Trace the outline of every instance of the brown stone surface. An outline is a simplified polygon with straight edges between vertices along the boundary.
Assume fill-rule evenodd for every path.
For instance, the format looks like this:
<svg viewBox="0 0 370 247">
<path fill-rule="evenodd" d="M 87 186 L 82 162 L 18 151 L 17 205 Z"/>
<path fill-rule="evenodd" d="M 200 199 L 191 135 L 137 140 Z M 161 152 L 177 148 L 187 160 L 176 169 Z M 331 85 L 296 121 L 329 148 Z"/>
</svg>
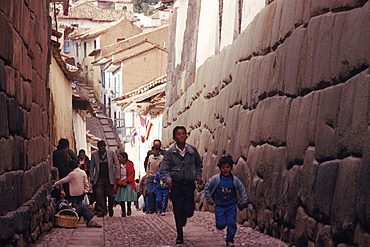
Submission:
<svg viewBox="0 0 370 247">
<path fill-rule="evenodd" d="M 366 179 L 369 175 L 368 163 L 370 94 L 369 87 L 369 32 L 365 23 L 369 23 L 370 2 L 350 0 L 338 1 L 285 1 L 275 0 L 268 3 L 231 45 L 218 52 L 216 46 L 214 55 L 206 60 L 196 71 L 194 84 L 188 81 L 189 75 L 186 65 L 197 60 L 191 56 L 193 51 L 189 46 L 189 40 L 196 40 L 204 35 L 188 31 L 194 29 L 194 20 L 189 21 L 190 26 L 186 27 L 180 64 L 174 64 L 173 60 L 178 50 L 170 46 L 166 95 L 168 99 L 164 117 L 163 144 L 168 147 L 173 143 L 171 133 L 174 126 L 183 125 L 189 129 L 190 134 L 188 142 L 199 147 L 205 167 L 204 172 L 205 179 L 218 172 L 214 165 L 223 154 L 231 154 L 238 164 L 233 170 L 246 186 L 251 205 L 246 217 L 238 216 L 238 220 L 247 220 L 250 226 L 294 244 L 302 243 L 308 246 L 354 245 L 359 242 L 366 247 L 370 221 L 368 209 L 370 184 Z M 176 18 L 171 21 L 170 30 L 176 29 Z M 305 224 L 310 224 L 310 230 L 303 230 Z M 356 217 L 360 218 L 361 228 L 357 224 Z M 196 0 L 188 0 L 190 5 Z M 184 79 L 187 83 L 184 90 Z"/>
<path fill-rule="evenodd" d="M 154 214 L 144 214 L 140 211 L 136 211 L 133 206 L 133 215 L 126 217 L 120 217 L 120 205 L 114 208 L 115 215 L 111 217 L 98 218 L 94 217 L 94 220 L 103 225 L 103 228 L 87 228 L 81 220 L 76 229 L 54 228 L 51 232 L 47 232 L 31 246 L 35 247 L 50 246 L 152 246 L 179 246 L 175 244 L 176 234 L 174 219 L 172 212 L 166 212 L 166 216 L 161 216 Z M 225 246 L 224 239 L 226 235 L 226 230 L 217 230 L 215 226 L 214 214 L 209 212 L 195 212 L 195 215 L 189 219 L 184 229 L 184 244 L 180 246 L 219 247 Z M 279 240 L 263 234 L 254 230 L 249 227 L 244 227 L 238 224 L 238 229 L 235 238 L 235 246 L 289 246 L 280 240 Z"/>
</svg>

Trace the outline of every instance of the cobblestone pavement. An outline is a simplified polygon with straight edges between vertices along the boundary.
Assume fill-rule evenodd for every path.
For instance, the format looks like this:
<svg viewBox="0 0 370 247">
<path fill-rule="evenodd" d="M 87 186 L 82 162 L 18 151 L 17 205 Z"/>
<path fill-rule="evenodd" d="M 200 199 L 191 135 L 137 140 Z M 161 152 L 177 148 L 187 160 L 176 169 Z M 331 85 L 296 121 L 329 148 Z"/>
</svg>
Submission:
<svg viewBox="0 0 370 247">
<path fill-rule="evenodd" d="M 173 215 L 171 212 L 167 212 L 165 216 L 161 216 L 154 214 L 145 214 L 133 208 L 133 215 L 128 217 L 120 217 L 120 206 L 116 206 L 114 210 L 116 214 L 112 217 L 94 218 L 98 223 L 103 224 L 103 228 L 88 228 L 81 221 L 75 229 L 55 228 L 50 232 L 43 234 L 36 243 L 31 246 L 36 247 L 57 246 L 59 247 L 70 246 L 74 247 L 79 246 L 105 246 L 109 247 L 122 246 L 134 246 L 162 247 L 173 246 L 186 247 L 195 246 L 204 247 L 213 246 L 211 247 L 225 246 L 224 238 L 226 234 L 226 230 L 219 231 L 215 228 L 214 213 L 204 212 L 195 212 L 195 215 L 189 219 L 187 224 L 184 228 L 184 244 L 180 245 L 175 245 L 176 234 Z M 279 240 L 263 234 L 248 227 L 238 226 L 238 230 L 235 239 L 235 246 L 270 246 L 285 247 L 289 245 Z"/>
</svg>

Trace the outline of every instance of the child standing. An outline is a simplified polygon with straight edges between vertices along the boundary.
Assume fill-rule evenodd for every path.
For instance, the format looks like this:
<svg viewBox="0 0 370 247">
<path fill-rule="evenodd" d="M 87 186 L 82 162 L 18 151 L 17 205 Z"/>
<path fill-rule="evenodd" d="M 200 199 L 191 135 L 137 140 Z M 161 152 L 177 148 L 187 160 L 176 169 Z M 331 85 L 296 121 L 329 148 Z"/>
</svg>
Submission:
<svg viewBox="0 0 370 247">
<path fill-rule="evenodd" d="M 147 171 L 146 176 L 147 174 L 146 182 L 146 186 L 148 198 L 149 208 L 149 213 L 155 213 L 157 212 L 156 207 L 156 202 L 154 190 L 154 179 L 156 175 L 159 171 L 160 163 L 161 163 L 163 159 L 163 155 L 160 154 L 160 146 L 155 144 L 152 148 L 152 155 L 149 156 Z"/>
<path fill-rule="evenodd" d="M 244 209 L 247 205 L 248 201 L 247 195 L 244 187 L 240 180 L 236 176 L 231 173 L 234 164 L 231 156 L 224 156 L 219 161 L 218 166 L 221 172 L 220 174 L 217 174 L 210 178 L 205 187 L 205 196 L 208 203 L 212 205 L 216 204 L 215 208 L 216 228 L 221 230 L 227 227 L 226 246 L 230 247 L 233 246 L 234 238 L 237 229 L 236 218 L 237 208 L 236 210 L 237 202 L 237 192 L 241 198 L 241 202 L 238 206 L 240 210 Z"/>
<path fill-rule="evenodd" d="M 154 180 L 154 191 L 156 194 L 156 203 L 158 211 L 162 212 L 161 213 L 161 216 L 165 216 L 166 208 L 167 210 L 169 191 L 169 186 L 164 182 L 160 179 L 160 172 L 158 172 Z"/>
</svg>

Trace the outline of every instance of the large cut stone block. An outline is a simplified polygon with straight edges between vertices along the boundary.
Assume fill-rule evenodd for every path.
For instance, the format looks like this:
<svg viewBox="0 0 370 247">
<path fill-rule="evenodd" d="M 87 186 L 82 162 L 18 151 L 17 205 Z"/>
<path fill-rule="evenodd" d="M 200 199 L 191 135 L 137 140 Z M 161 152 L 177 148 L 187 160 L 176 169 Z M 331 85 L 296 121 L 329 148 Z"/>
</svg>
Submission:
<svg viewBox="0 0 370 247">
<path fill-rule="evenodd" d="M 283 213 L 283 221 L 290 225 L 295 226 L 295 221 L 297 213 L 297 210 L 300 204 L 300 203 L 297 196 L 299 190 L 299 186 L 301 183 L 299 173 L 299 166 L 296 165 L 286 172 L 286 177 L 284 183 L 284 187 L 281 193 L 281 198 L 282 202 L 281 209 Z"/>
<path fill-rule="evenodd" d="M 315 242 L 315 246 L 335 246 L 332 239 L 333 235 L 332 234 L 332 230 L 330 225 L 325 225 L 321 223 L 318 223 L 317 228 L 317 230 Z"/>
<path fill-rule="evenodd" d="M 275 39 L 272 43 L 271 39 L 272 29 L 274 24 L 273 22 L 275 14 L 277 4 L 273 3 L 272 3 L 261 10 L 261 16 L 263 16 L 264 20 L 264 25 L 262 29 L 262 35 L 261 46 L 261 50 L 264 51 L 271 49 L 271 46 L 275 43 Z"/>
<path fill-rule="evenodd" d="M 248 152 L 249 148 L 251 145 L 251 138 L 252 120 L 254 112 L 255 111 L 246 110 L 242 110 L 242 108 L 240 114 L 239 118 L 240 118 L 238 127 L 237 131 L 238 135 L 237 134 L 236 139 L 234 145 L 235 145 L 234 149 L 237 150 L 234 152 L 240 152 L 241 157 L 247 157 Z"/>
<path fill-rule="evenodd" d="M 301 181 L 299 187 L 298 196 L 305 208 L 305 209 L 310 216 L 314 215 L 314 188 L 319 162 L 316 161 L 315 156 L 315 147 L 309 147 L 306 152 L 303 165 L 299 169 L 299 173 Z"/>
<path fill-rule="evenodd" d="M 343 87 L 338 121 L 337 135 L 341 146 L 341 153 L 354 153 L 358 155 L 362 153 L 366 136 L 365 134 L 369 123 L 368 113 L 370 110 L 370 81 L 369 70 L 367 70 L 352 78 L 345 83 Z"/>
<path fill-rule="evenodd" d="M 12 96 L 16 96 L 16 87 L 19 85 L 15 85 L 19 82 L 20 77 L 19 72 L 17 72 L 12 68 L 8 66 L 5 66 L 5 72 L 6 76 L 4 79 L 5 87 L 4 85 L 4 90 L 7 94 Z"/>
<path fill-rule="evenodd" d="M 0 50 L 0 55 L 6 60 L 11 61 L 13 57 L 13 49 L 15 44 L 11 41 L 13 41 L 13 36 L 16 35 L 11 26 L 11 24 L 7 18 L 4 14 L 5 13 L 0 12 L 0 23 L 1 31 L 3 35 L 0 35 L 0 45 L 1 43 Z"/>
<path fill-rule="evenodd" d="M 307 149 L 309 145 L 309 128 L 313 113 L 312 110 L 313 103 L 314 93 L 310 93 L 304 97 L 300 97 L 293 99 L 289 116 L 289 120 L 287 130 L 287 144 L 288 153 L 287 162 L 290 163 L 302 164 Z"/>
<path fill-rule="evenodd" d="M 0 92 L 0 131 L 0 136 L 7 137 L 9 134 L 8 123 L 8 119 L 7 102 L 7 98 L 5 94 L 6 93 Z"/>
<path fill-rule="evenodd" d="M 296 12 L 297 0 L 284 0 L 286 1 L 282 1 L 282 4 L 281 21 L 279 29 L 279 39 L 282 40 L 294 30 L 296 22 L 297 22 L 296 17 Z"/>
<path fill-rule="evenodd" d="M 273 70 L 270 68 L 273 68 L 275 60 L 276 52 L 272 52 L 262 57 L 260 72 L 260 77 L 259 75 L 260 80 L 260 84 L 258 88 L 258 95 L 260 99 L 261 100 L 269 96 L 270 92 L 270 87 L 271 79 L 273 74 Z"/>
<path fill-rule="evenodd" d="M 0 192 L 0 215 L 2 216 L 6 214 L 7 212 L 15 210 L 17 207 L 21 206 L 21 201 L 22 203 L 21 196 L 21 183 L 23 175 L 23 171 L 16 171 L 18 172 L 12 171 L 14 172 L 8 172 L 0 176 L 0 184 L 2 189 Z M 9 195 L 13 195 L 14 196 L 9 196 Z"/>
<path fill-rule="evenodd" d="M 339 151 L 338 138 L 335 132 L 338 125 L 338 118 L 341 98 L 342 90 L 342 85 L 338 85 L 326 89 L 321 92 L 320 99 L 318 117 L 316 126 L 316 139 L 315 141 L 317 158 L 319 161 L 337 157 Z"/>
<path fill-rule="evenodd" d="M 284 90 L 287 95 L 298 95 L 297 83 L 298 79 L 299 68 L 301 57 L 301 49 L 303 42 L 306 30 L 302 28 L 297 28 L 292 34 L 289 38 L 287 38 L 283 45 L 285 49 L 286 58 L 285 62 L 284 81 L 284 86 L 285 84 Z"/>
<path fill-rule="evenodd" d="M 254 63 L 255 60 L 253 58 L 253 61 L 251 60 L 246 63 L 246 69 L 243 76 L 243 80 L 241 85 L 241 89 L 242 103 L 244 108 L 248 108 L 251 109 L 252 107 L 252 77 L 253 73 Z"/>
<path fill-rule="evenodd" d="M 317 38 L 316 48 L 314 52 L 314 63 L 310 66 L 312 66 L 312 84 L 314 88 L 321 88 L 330 85 L 332 80 L 330 73 L 331 59 L 331 51 L 332 43 L 333 29 L 335 22 L 335 14 L 327 14 L 320 17 L 321 18 L 320 23 L 317 27 L 316 33 L 318 31 Z"/>
<path fill-rule="evenodd" d="M 273 61 L 273 65 L 271 69 L 271 78 L 269 78 L 269 95 L 283 94 L 284 90 L 284 76 L 285 72 L 284 70 L 286 62 L 284 61 L 286 60 L 285 53 L 285 49 L 283 46 L 279 46 L 275 52 L 274 53 Z"/>
<path fill-rule="evenodd" d="M 259 100 L 259 95 L 258 93 L 259 89 L 260 84 L 261 86 L 260 77 L 260 73 L 262 65 L 261 66 L 263 58 L 260 56 L 255 59 L 253 59 L 254 66 L 251 74 L 251 106 L 254 107 L 258 104 Z"/>
<path fill-rule="evenodd" d="M 252 142 L 259 143 L 270 143 L 279 146 L 286 144 L 286 137 L 291 99 L 283 96 L 275 96 L 260 102 L 257 107 L 255 111 L 252 123 Z"/>
<path fill-rule="evenodd" d="M 295 244 L 298 246 L 307 246 L 308 244 L 308 240 L 310 239 L 314 239 L 316 231 L 317 223 L 314 219 L 308 216 L 304 210 L 303 207 L 299 207 L 297 211 L 295 233 L 295 240 L 296 240 Z"/>
<path fill-rule="evenodd" d="M 342 35 L 339 58 L 340 64 L 341 78 L 346 79 L 355 71 L 369 66 L 370 43 L 369 32 L 369 28 L 368 23 L 370 23 L 370 3 L 368 2 L 363 6 L 365 7 L 355 9 L 349 12 L 346 20 L 345 25 L 342 31 Z"/>
<path fill-rule="evenodd" d="M 370 224 L 370 206 L 369 208 L 370 202 L 370 165 L 369 167 L 370 161 L 370 127 L 368 127 L 366 133 L 364 133 L 365 138 L 365 142 L 362 154 L 362 159 L 360 165 L 360 169 L 358 183 L 358 189 L 356 193 L 356 212 L 359 219 L 360 224 L 365 226 Z"/>
<path fill-rule="evenodd" d="M 27 81 L 23 81 L 23 86 L 22 84 L 24 94 L 24 98 L 23 105 L 25 109 L 29 111 L 31 109 L 32 95 L 32 89 L 30 83 Z"/>
<path fill-rule="evenodd" d="M 21 185 L 21 201 L 25 202 L 26 201 L 30 200 L 37 190 L 39 188 L 45 183 L 46 183 L 48 179 L 48 175 L 50 174 L 50 164 L 46 163 L 42 163 L 35 166 L 34 166 L 29 170 L 25 172 L 24 173 Z"/>
<path fill-rule="evenodd" d="M 271 32 L 270 47 L 275 47 L 279 44 L 280 40 L 279 34 L 280 36 L 280 30 L 282 18 L 282 15 L 283 1 L 275 1 L 270 5 L 276 5 L 276 7 L 272 6 L 272 8 L 275 8 L 274 14 L 273 25 Z"/>
<path fill-rule="evenodd" d="M 311 19 L 307 27 L 306 35 L 304 41 L 302 49 L 302 58 L 300 68 L 300 74 L 299 79 L 300 78 L 298 85 L 299 91 L 311 91 L 314 89 L 313 72 L 315 64 L 315 57 L 317 48 L 318 40 L 318 34 L 317 30 L 319 30 L 322 18 L 316 17 Z"/>
<path fill-rule="evenodd" d="M 247 104 L 245 97 L 246 99 L 248 92 L 248 86 L 246 82 L 248 68 L 249 66 L 249 61 L 245 61 L 247 62 L 242 62 L 237 64 L 236 67 L 235 76 L 233 77 L 233 81 L 231 85 L 233 89 L 232 92 L 228 101 L 230 106 L 238 102 L 242 103 L 246 108 Z"/>
<path fill-rule="evenodd" d="M 359 175 L 361 158 L 349 157 L 344 159 L 343 159 L 339 167 L 336 187 L 332 204 L 331 213 L 331 224 L 334 235 L 339 236 L 346 238 L 353 239 L 353 235 L 352 235 L 355 230 L 355 225 L 352 223 L 355 222 L 357 218 L 356 213 L 356 194 L 358 186 L 358 181 Z"/>
<path fill-rule="evenodd" d="M 340 12 L 342 13 L 337 13 L 335 16 L 335 20 L 331 33 L 331 44 L 332 44 L 330 52 L 330 78 L 331 76 L 333 82 L 338 82 L 342 80 L 341 71 L 341 62 L 339 58 L 341 51 L 341 43 L 343 28 L 348 17 L 348 12 Z"/>
<path fill-rule="evenodd" d="M 341 162 L 340 160 L 333 160 L 329 161 L 319 164 L 318 168 L 316 180 L 314 187 L 314 216 L 317 221 L 324 222 L 328 224 L 330 223 L 331 208 L 336 185 L 339 166 Z"/>
<path fill-rule="evenodd" d="M 20 135 L 21 137 L 22 133 L 24 120 L 23 119 L 23 113 L 22 109 L 18 106 L 17 102 L 13 99 L 9 99 L 8 102 L 8 123 L 9 131 L 11 134 Z"/>
</svg>

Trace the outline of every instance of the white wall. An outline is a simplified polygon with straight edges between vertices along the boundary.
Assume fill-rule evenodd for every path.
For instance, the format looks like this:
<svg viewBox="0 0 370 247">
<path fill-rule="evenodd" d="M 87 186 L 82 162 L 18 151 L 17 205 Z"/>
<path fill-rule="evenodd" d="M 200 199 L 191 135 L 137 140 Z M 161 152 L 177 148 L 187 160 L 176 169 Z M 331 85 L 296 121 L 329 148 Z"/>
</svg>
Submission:
<svg viewBox="0 0 370 247">
<path fill-rule="evenodd" d="M 238 35 L 239 30 L 238 15 L 238 5 L 239 7 L 238 1 L 234 0 L 235 1 L 230 1 L 224 2 L 223 7 L 221 35 L 220 51 L 224 47 L 230 45 L 239 34 Z"/>
<path fill-rule="evenodd" d="M 161 114 L 151 117 L 148 116 L 146 117 L 153 125 L 150 132 L 149 138 L 143 144 L 141 141 L 141 135 L 145 135 L 146 131 L 144 127 L 141 127 L 139 115 L 135 113 L 134 124 L 136 128 L 138 134 L 135 139 L 135 144 L 129 143 L 125 143 L 125 150 L 128 154 L 129 158 L 134 164 L 136 174 L 136 178 L 142 177 L 145 175 L 144 164 L 145 158 L 148 150 L 150 150 L 155 139 L 161 139 L 162 135 L 163 126 L 162 122 L 163 114 Z"/>
<path fill-rule="evenodd" d="M 197 49 L 197 56 L 196 67 L 198 68 L 207 58 L 212 56 L 218 51 L 219 41 L 219 0 L 202 0 L 200 13 L 199 24 L 198 40 Z M 176 28 L 180 25 L 176 22 Z M 182 52 L 176 50 L 176 52 Z"/>
<path fill-rule="evenodd" d="M 84 19 L 66 19 L 59 17 L 58 18 L 59 23 L 61 23 L 67 26 L 71 26 L 73 24 L 78 24 L 78 27 L 89 28 L 97 27 L 107 22 L 92 21 Z"/>
<path fill-rule="evenodd" d="M 76 153 L 78 156 L 78 152 L 80 149 L 84 149 L 86 151 L 86 155 L 90 157 L 91 157 L 90 152 L 90 148 L 88 148 L 86 138 L 86 122 L 84 118 L 75 110 L 73 109 L 72 115 L 73 125 L 76 147 Z"/>
<path fill-rule="evenodd" d="M 238 0 L 232 0 L 224 1 L 223 8 L 221 35 L 221 42 L 219 39 L 219 0 L 202 0 L 200 10 L 198 38 L 196 68 L 197 68 L 204 63 L 206 59 L 216 54 L 225 47 L 231 44 L 239 35 L 238 4 Z M 184 18 L 184 14 L 187 11 L 182 8 L 187 8 L 187 1 L 177 1 L 176 3 L 179 7 L 176 28 L 178 34 L 176 36 L 176 64 L 180 63 L 181 54 L 183 43 L 183 31 L 186 21 L 186 14 Z M 241 27 L 242 32 L 260 11 L 265 5 L 265 0 L 244 0 L 243 3 Z"/>
<path fill-rule="evenodd" d="M 265 0 L 245 0 L 243 1 L 243 5 L 242 16 L 243 16 L 241 25 L 241 29 L 242 31 L 246 29 L 246 28 L 252 21 L 256 15 L 260 12 L 263 7 L 265 7 Z"/>
<path fill-rule="evenodd" d="M 176 29 L 175 48 L 175 52 L 176 56 L 175 59 L 175 63 L 176 65 L 180 63 L 181 61 L 181 54 L 183 47 L 183 42 L 184 34 L 186 26 L 187 14 L 188 0 L 183 0 L 179 1 L 174 2 L 174 10 L 175 8 L 177 12 Z"/>
</svg>

